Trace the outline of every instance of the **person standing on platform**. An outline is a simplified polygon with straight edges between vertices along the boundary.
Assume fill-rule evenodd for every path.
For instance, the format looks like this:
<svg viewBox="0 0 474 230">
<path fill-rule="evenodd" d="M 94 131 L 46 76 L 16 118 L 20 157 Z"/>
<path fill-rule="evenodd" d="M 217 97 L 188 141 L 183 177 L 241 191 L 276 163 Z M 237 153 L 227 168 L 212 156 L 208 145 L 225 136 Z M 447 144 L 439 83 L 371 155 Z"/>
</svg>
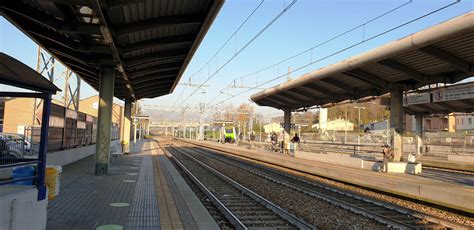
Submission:
<svg viewBox="0 0 474 230">
<path fill-rule="evenodd" d="M 277 151 L 278 147 L 277 146 L 278 142 L 278 138 L 276 134 L 276 133 L 273 132 L 271 136 L 271 139 L 272 151 Z"/>
<path fill-rule="evenodd" d="M 254 149 L 254 145 L 255 139 L 256 138 L 253 132 L 252 132 L 250 136 L 250 145 L 251 149 Z"/>
<path fill-rule="evenodd" d="M 388 172 L 388 163 L 393 157 L 393 152 L 392 150 L 388 144 L 385 144 L 383 147 L 382 153 L 383 155 L 383 167 L 382 172 Z"/>
<path fill-rule="evenodd" d="M 293 148 L 293 152 L 296 152 L 299 144 L 300 142 L 300 138 L 299 138 L 297 133 L 296 132 L 294 136 L 291 140 Z"/>
</svg>

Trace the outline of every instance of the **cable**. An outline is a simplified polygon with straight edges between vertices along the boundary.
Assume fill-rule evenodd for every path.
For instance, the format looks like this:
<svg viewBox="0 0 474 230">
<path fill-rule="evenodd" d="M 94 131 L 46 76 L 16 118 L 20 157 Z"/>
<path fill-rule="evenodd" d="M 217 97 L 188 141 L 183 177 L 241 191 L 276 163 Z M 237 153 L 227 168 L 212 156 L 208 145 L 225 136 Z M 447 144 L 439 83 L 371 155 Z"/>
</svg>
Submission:
<svg viewBox="0 0 474 230">
<path fill-rule="evenodd" d="M 332 37 L 325 41 L 317 44 L 313 46 L 294 55 L 277 62 L 271 65 L 265 67 L 246 75 L 236 78 L 235 78 L 222 90 L 220 91 L 223 91 L 228 88 L 231 83 L 236 80 L 241 80 L 253 75 L 258 74 L 263 71 L 270 69 L 283 63 L 300 56 L 315 49 L 343 36 L 362 27 L 364 27 L 368 24 L 377 20 L 403 7 L 413 2 L 413 0 L 409 0 L 409 1 L 379 15 L 367 21 L 337 35 L 333 37 Z M 218 97 L 223 94 L 221 93 L 220 93 L 210 101 L 212 102 Z"/>
<path fill-rule="evenodd" d="M 269 83 L 279 79 L 283 77 L 287 76 L 288 73 L 292 73 L 302 69 L 319 62 L 333 56 L 352 48 L 371 40 L 372 40 L 388 33 L 412 23 L 426 17 L 438 12 L 461 2 L 461 0 L 457 0 L 454 2 L 449 4 L 430 12 L 416 18 L 408 21 L 399 25 L 368 38 L 344 48 L 333 53 L 304 65 L 292 70 L 287 73 L 281 75 L 262 83 L 255 86 L 247 90 L 245 90 L 235 95 L 234 96 L 234 97 L 238 96 Z M 216 104 L 221 104 L 224 100 L 223 100 Z"/>
<path fill-rule="evenodd" d="M 228 64 L 233 60 L 254 41 L 264 32 L 275 22 L 288 10 L 298 1 L 294 0 L 273 19 L 262 29 L 253 37 L 240 49 L 229 59 L 222 65 L 197 88 L 184 100 L 182 102 L 178 107 L 182 105 L 193 95 L 206 83 L 216 75 L 221 70 Z"/>
<path fill-rule="evenodd" d="M 207 62 L 199 68 L 199 70 L 192 74 L 188 79 L 190 79 L 200 72 L 207 66 L 209 66 L 209 64 L 218 54 L 231 40 L 237 33 L 247 22 L 254 14 L 260 7 L 263 4 L 264 0 L 261 0 L 261 1 L 253 10 L 247 17 L 232 34 L 220 47 L 211 58 L 209 58 Z M 177 103 L 183 94 L 185 89 L 186 89 L 186 85 L 185 87 L 181 93 L 173 104 L 173 106 Z M 203 86 L 201 84 L 198 88 L 198 89 Z"/>
</svg>

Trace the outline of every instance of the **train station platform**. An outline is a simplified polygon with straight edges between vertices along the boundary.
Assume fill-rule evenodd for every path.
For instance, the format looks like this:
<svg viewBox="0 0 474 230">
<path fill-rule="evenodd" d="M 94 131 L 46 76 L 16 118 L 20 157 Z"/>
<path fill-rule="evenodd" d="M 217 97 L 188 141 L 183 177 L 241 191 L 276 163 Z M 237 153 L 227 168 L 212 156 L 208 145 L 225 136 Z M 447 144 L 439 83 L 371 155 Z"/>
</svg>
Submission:
<svg viewBox="0 0 474 230">
<path fill-rule="evenodd" d="M 340 165 L 296 158 L 291 156 L 274 153 L 267 151 L 249 149 L 228 144 L 221 144 L 214 142 L 184 140 L 187 142 L 201 146 L 264 162 L 283 167 L 290 168 L 316 175 L 325 177 L 344 182 L 377 190 L 447 207 L 458 210 L 470 213 L 474 213 L 474 187 L 459 183 L 455 181 L 450 182 L 408 174 L 403 174 L 383 173 Z"/>
<path fill-rule="evenodd" d="M 62 174 L 60 192 L 57 198 L 49 202 L 47 218 L 47 229 L 183 229 L 187 228 L 194 229 L 218 229 L 217 225 L 205 208 L 187 185 L 156 143 L 151 141 L 138 142 L 132 146 L 130 155 L 122 155 L 111 159 L 109 174 L 102 176 L 94 176 L 94 155 L 64 166 Z"/>
</svg>

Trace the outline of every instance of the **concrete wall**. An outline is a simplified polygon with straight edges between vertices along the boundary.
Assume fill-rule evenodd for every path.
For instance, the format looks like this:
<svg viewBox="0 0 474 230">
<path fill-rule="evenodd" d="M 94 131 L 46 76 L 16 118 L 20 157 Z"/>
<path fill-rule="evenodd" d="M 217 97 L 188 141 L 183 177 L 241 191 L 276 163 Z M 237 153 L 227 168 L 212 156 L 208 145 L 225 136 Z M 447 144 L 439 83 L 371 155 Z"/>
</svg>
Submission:
<svg viewBox="0 0 474 230">
<path fill-rule="evenodd" d="M 2 192 L 0 192 L 0 229 L 5 230 L 22 230 L 29 229 L 27 230 L 46 229 L 47 209 L 48 199 L 38 202 L 37 199 L 37 188 L 25 188 L 25 186 L 1 186 Z M 6 194 L 5 190 L 12 190 L 11 192 Z"/>
<path fill-rule="evenodd" d="M 82 159 L 88 156 L 95 154 L 96 144 L 83 147 L 70 149 L 56 152 L 48 153 L 47 160 L 47 165 L 58 165 L 63 166 L 68 164 Z M 110 149 L 111 153 L 121 153 L 121 145 L 119 140 L 111 141 L 111 145 Z"/>
<path fill-rule="evenodd" d="M 295 153 L 295 157 L 298 158 L 315 161 L 336 164 L 343 165 L 355 168 L 362 168 L 363 166 L 363 160 L 359 158 L 354 158 L 349 155 L 345 154 L 331 153 L 325 154 L 321 154 L 309 152 L 306 152 L 298 151 Z"/>
<path fill-rule="evenodd" d="M 458 155 L 448 155 L 448 161 L 452 161 L 465 162 L 469 162 L 474 163 L 474 156 Z"/>
</svg>

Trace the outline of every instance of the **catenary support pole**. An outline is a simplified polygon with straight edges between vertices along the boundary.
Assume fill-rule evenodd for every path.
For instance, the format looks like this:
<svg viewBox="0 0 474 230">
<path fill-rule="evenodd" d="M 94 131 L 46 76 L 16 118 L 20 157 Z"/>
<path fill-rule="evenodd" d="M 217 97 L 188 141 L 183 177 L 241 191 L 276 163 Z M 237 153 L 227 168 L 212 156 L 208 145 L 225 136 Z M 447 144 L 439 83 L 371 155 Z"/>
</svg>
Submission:
<svg viewBox="0 0 474 230">
<path fill-rule="evenodd" d="M 396 162 L 400 161 L 403 151 L 403 144 L 404 122 L 403 97 L 403 90 L 395 89 L 390 91 L 390 124 L 391 142 L 390 144 L 394 154 L 394 161 Z"/>
<path fill-rule="evenodd" d="M 95 175 L 103 175 L 107 174 L 109 161 L 110 151 L 111 133 L 112 113 L 113 101 L 115 70 L 111 67 L 103 67 L 101 70 L 100 82 L 99 87 L 99 108 L 98 115 L 97 138 L 96 142 L 95 165 Z"/>
<path fill-rule="evenodd" d="M 290 135 L 291 123 L 291 110 L 287 110 L 284 110 L 284 141 L 283 148 L 287 153 L 289 150 Z"/>
<path fill-rule="evenodd" d="M 423 139 L 423 116 L 420 114 L 416 114 L 415 117 L 415 125 L 416 129 L 415 136 L 415 148 L 416 148 L 415 152 L 417 156 L 420 156 L 422 152 L 423 144 L 422 137 Z"/>
</svg>

